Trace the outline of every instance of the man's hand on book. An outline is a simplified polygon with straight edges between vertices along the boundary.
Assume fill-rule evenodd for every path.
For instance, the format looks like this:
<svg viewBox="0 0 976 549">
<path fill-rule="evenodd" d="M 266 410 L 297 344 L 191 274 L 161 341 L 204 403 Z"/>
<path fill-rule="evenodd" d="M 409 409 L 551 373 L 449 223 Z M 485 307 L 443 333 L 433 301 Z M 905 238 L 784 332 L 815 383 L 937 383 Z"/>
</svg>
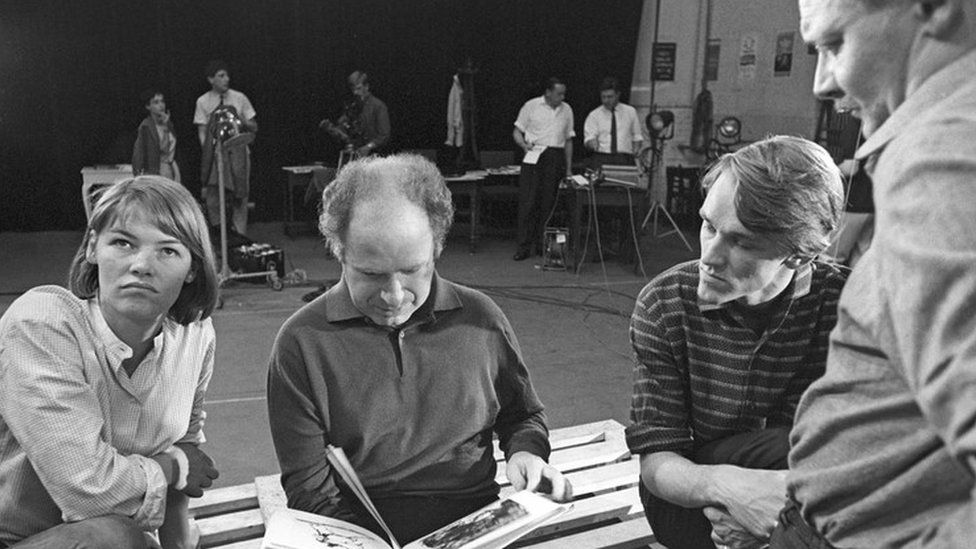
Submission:
<svg viewBox="0 0 976 549">
<path fill-rule="evenodd" d="M 572 487 L 570 482 L 556 469 L 547 463 L 540 457 L 524 451 L 513 453 L 507 463 L 506 474 L 513 487 L 517 490 L 531 490 L 545 493 L 551 496 L 553 500 L 560 502 L 567 502 L 572 500 Z"/>
</svg>

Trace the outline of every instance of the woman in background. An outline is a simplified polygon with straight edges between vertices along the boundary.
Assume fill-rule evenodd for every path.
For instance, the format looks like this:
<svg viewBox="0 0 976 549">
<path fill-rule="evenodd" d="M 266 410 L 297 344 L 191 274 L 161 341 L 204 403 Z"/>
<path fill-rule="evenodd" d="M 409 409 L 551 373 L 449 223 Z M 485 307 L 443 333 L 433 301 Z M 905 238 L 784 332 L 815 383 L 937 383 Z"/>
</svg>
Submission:
<svg viewBox="0 0 976 549">
<path fill-rule="evenodd" d="M 153 547 L 157 540 L 148 534 L 159 528 L 158 541 L 165 547 L 195 547 L 200 534 L 187 516 L 188 497 L 199 497 L 217 475 L 211 459 L 201 451 L 204 395 L 213 372 L 215 337 L 210 315 L 217 301 L 218 285 L 207 225 L 194 198 L 182 185 L 158 176 L 140 176 L 109 186 L 96 205 L 85 235 L 69 270 L 69 290 L 56 285 L 38 286 L 19 297 L 0 319 L 0 547 L 34 548 Z"/>
<path fill-rule="evenodd" d="M 132 163 L 133 175 L 149 174 L 162 176 L 180 183 L 180 171 L 174 159 L 175 155 L 176 139 L 173 125 L 167 110 L 163 93 L 152 88 L 142 93 L 140 97 L 149 114 L 138 127 L 136 140 L 133 151 Z"/>
</svg>

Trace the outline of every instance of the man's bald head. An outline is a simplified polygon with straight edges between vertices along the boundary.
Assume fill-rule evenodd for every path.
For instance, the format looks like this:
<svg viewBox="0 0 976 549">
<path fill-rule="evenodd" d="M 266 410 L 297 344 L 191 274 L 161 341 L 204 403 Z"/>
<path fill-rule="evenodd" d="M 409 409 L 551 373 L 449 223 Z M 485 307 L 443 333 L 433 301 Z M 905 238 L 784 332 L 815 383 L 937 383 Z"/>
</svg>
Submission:
<svg viewBox="0 0 976 549">
<path fill-rule="evenodd" d="M 335 256 L 342 260 L 348 230 L 352 216 L 362 214 L 367 207 L 371 215 L 389 213 L 392 219 L 398 204 L 405 201 L 418 207 L 427 215 L 434 241 L 434 257 L 439 256 L 453 220 L 454 211 L 450 193 L 442 176 L 435 165 L 419 155 L 401 154 L 385 157 L 369 157 L 349 163 L 341 170 L 336 179 L 323 191 L 323 204 L 320 219 L 320 229 Z"/>
</svg>

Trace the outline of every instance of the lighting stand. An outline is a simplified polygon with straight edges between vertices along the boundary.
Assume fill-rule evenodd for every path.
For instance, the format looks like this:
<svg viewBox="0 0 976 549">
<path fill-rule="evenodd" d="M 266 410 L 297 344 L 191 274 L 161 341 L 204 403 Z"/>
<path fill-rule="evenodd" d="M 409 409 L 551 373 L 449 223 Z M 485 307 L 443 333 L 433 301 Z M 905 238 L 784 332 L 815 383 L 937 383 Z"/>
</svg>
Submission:
<svg viewBox="0 0 976 549">
<path fill-rule="evenodd" d="M 672 234 L 677 234 L 689 251 L 693 251 L 692 247 L 663 203 L 659 200 L 654 186 L 656 178 L 654 174 L 658 171 L 661 157 L 658 154 L 652 155 L 652 164 L 647 171 L 649 194 L 651 198 L 650 207 L 641 225 L 640 230 L 643 231 L 653 216 L 653 231 L 652 235 L 656 238 L 663 238 Z M 671 225 L 672 229 L 662 233 L 658 234 L 659 222 L 659 213 L 663 213 L 666 218 Z"/>
<path fill-rule="evenodd" d="M 215 139 L 214 146 L 217 159 L 220 217 L 221 266 L 218 275 L 218 287 L 222 287 L 227 280 L 249 278 L 266 277 L 269 285 L 275 290 L 283 289 L 283 283 L 278 275 L 274 265 L 269 263 L 270 270 L 247 273 L 236 273 L 231 271 L 228 261 L 227 215 L 226 206 L 225 175 L 224 169 L 226 153 L 230 150 L 244 147 L 254 139 L 254 133 L 242 133 L 223 141 Z"/>
</svg>

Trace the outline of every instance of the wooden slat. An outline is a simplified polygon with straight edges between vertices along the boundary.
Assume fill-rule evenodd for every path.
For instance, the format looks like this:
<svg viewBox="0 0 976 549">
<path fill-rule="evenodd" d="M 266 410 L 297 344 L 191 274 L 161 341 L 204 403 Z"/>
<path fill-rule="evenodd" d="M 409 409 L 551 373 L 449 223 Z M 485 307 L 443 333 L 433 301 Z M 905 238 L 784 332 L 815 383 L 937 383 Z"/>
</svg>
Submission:
<svg viewBox="0 0 976 549">
<path fill-rule="evenodd" d="M 222 549 L 261 549 L 262 539 L 263 538 L 259 537 L 254 539 L 243 541 L 235 542 L 227 544 L 223 544 L 215 547 Z"/>
<path fill-rule="evenodd" d="M 609 464 L 630 459 L 631 454 L 622 437 L 618 439 L 612 437 L 606 441 L 567 449 L 551 454 L 549 462 L 563 473 Z M 502 486 L 508 485 L 504 464 L 499 464 L 495 480 Z"/>
<path fill-rule="evenodd" d="M 269 475 L 255 478 L 254 485 L 258 495 L 259 506 L 262 518 L 265 524 L 267 524 L 274 512 L 287 507 L 287 497 L 281 485 L 280 479 L 280 475 Z"/>
<path fill-rule="evenodd" d="M 644 548 L 649 546 L 657 548 L 662 546 L 655 543 L 655 539 L 647 521 L 641 518 L 616 523 L 564 537 L 552 539 L 534 544 L 530 543 L 524 547 L 534 549 L 598 548 L 603 549 L 631 549 Z"/>
<path fill-rule="evenodd" d="M 615 420 L 605 420 L 552 430 L 549 437 L 550 446 L 553 451 L 595 442 L 600 442 L 606 440 L 606 433 L 611 432 L 623 433 L 624 426 Z M 500 462 L 504 460 L 504 455 L 499 446 L 499 442 L 494 440 L 494 454 L 495 460 Z"/>
<path fill-rule="evenodd" d="M 212 547 L 262 536 L 264 532 L 264 526 L 259 509 L 243 510 L 196 520 L 201 532 L 201 542 L 203 547 Z"/>
<path fill-rule="evenodd" d="M 544 537 L 601 523 L 616 519 L 622 521 L 631 517 L 634 507 L 641 507 L 638 491 L 635 489 L 628 491 L 615 492 L 593 497 L 574 503 L 572 510 L 526 535 L 522 540 L 528 540 Z"/>
<path fill-rule="evenodd" d="M 201 498 L 190 498 L 189 508 L 191 516 L 199 518 L 236 511 L 256 508 L 258 504 L 255 488 L 252 483 L 245 484 L 207 490 Z"/>
</svg>

